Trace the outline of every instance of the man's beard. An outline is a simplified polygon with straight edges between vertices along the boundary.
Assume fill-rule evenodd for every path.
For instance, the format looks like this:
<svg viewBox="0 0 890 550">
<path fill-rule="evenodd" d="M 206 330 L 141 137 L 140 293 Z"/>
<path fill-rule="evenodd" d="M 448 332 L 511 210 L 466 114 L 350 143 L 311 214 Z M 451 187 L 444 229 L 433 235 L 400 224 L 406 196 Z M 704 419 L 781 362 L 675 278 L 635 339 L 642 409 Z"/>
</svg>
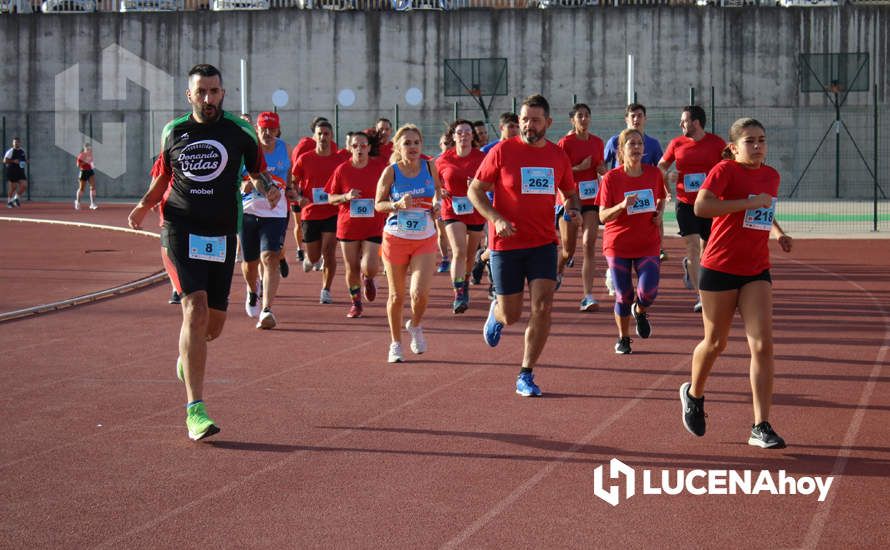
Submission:
<svg viewBox="0 0 890 550">
<path fill-rule="evenodd" d="M 201 117 L 203 120 L 208 122 L 217 120 L 221 116 L 222 110 L 222 101 L 220 101 L 218 105 L 202 105 L 200 110 L 201 112 Z"/>
<path fill-rule="evenodd" d="M 538 133 L 531 130 L 527 130 L 526 132 L 522 132 L 522 138 L 525 143 L 529 144 L 533 144 L 545 138 L 545 131 Z"/>
</svg>

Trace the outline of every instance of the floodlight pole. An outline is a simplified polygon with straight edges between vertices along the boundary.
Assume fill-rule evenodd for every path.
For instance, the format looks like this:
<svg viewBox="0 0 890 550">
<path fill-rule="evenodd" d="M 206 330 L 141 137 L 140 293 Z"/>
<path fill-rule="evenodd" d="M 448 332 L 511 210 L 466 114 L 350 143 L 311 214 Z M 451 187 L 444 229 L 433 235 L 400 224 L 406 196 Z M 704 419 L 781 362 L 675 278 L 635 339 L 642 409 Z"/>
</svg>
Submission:
<svg viewBox="0 0 890 550">
<path fill-rule="evenodd" d="M 634 88 L 634 59 L 633 55 L 627 55 L 627 104 L 635 103 L 635 98 L 636 96 Z"/>
<path fill-rule="evenodd" d="M 248 108 L 247 75 L 247 64 L 246 60 L 242 58 L 240 61 L 240 74 L 241 96 L 241 113 L 249 114 Z"/>
<path fill-rule="evenodd" d="M 878 143 L 879 132 L 878 129 L 878 99 L 877 84 L 874 84 L 873 93 L 874 97 L 873 101 L 874 107 L 874 153 L 873 160 L 874 163 L 873 178 L 874 185 L 873 190 L 873 231 L 877 232 L 878 228 Z"/>
<path fill-rule="evenodd" d="M 835 87 L 834 92 L 836 117 L 835 124 L 835 129 L 836 145 L 835 149 L 836 155 L 836 198 L 840 198 L 840 137 L 841 121 L 839 96 L 837 87 Z"/>
</svg>

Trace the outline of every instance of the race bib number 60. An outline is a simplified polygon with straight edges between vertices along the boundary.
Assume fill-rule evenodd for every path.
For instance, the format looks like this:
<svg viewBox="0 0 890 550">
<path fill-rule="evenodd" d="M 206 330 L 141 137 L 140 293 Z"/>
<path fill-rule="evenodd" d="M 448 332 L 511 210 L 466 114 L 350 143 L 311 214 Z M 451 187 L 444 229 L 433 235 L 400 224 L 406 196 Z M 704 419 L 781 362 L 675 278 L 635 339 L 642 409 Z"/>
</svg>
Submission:
<svg viewBox="0 0 890 550">
<path fill-rule="evenodd" d="M 547 167 L 521 167 L 522 194 L 555 194 L 555 180 L 553 168 Z"/>
<path fill-rule="evenodd" d="M 765 208 L 746 209 L 743 224 L 744 228 L 766 231 L 770 231 L 772 227 L 777 199 L 773 197 L 771 207 Z M 756 196 L 752 194 L 749 198 Z"/>
<path fill-rule="evenodd" d="M 636 195 L 636 202 L 627 208 L 627 214 L 632 215 L 656 211 L 656 206 L 653 191 L 650 189 L 642 189 L 644 190 L 630 191 L 625 193 L 624 196 L 632 195 Z"/>
<path fill-rule="evenodd" d="M 323 188 L 312 188 L 312 202 L 315 204 L 323 204 L 328 202 L 328 195 Z"/>
</svg>

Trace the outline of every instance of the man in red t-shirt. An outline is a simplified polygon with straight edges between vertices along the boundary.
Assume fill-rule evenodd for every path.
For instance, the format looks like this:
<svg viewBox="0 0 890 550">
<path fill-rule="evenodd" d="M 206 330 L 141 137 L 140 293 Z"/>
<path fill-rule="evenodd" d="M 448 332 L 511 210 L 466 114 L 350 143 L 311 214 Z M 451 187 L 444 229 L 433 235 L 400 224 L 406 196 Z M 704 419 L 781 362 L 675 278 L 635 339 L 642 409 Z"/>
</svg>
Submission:
<svg viewBox="0 0 890 550">
<path fill-rule="evenodd" d="M 323 284 L 320 294 L 320 304 L 332 304 L 330 290 L 336 271 L 336 236 L 338 207 L 329 204 L 325 186 L 336 168 L 346 159 L 345 151 L 332 152 L 331 145 L 333 132 L 331 124 L 327 121 L 320 121 L 315 128 L 316 148 L 300 156 L 292 169 L 294 182 L 299 190 L 303 241 L 306 246 L 306 255 L 303 265 L 304 271 L 309 271 L 313 265 L 323 259 Z"/>
<path fill-rule="evenodd" d="M 552 220 L 557 188 L 563 193 L 567 210 L 574 224 L 580 224 L 580 204 L 569 158 L 562 149 L 546 139 L 546 130 L 552 125 L 549 104 L 542 95 L 532 95 L 523 102 L 519 115 L 520 135 L 501 142 L 492 148 L 479 168 L 468 190 L 468 196 L 474 207 L 489 223 L 490 266 L 497 296 L 492 303 L 483 330 L 484 339 L 492 348 L 498 344 L 502 328 L 519 320 L 523 307 L 523 292 L 527 278 L 531 303 L 531 312 L 526 332 L 522 366 L 516 384 L 516 392 L 523 396 L 539 396 L 543 393 L 534 382 L 533 369 L 549 336 L 552 304 L 556 282 L 557 234 Z M 487 190 L 495 192 L 493 205 L 486 195 Z"/>
<path fill-rule="evenodd" d="M 681 115 L 680 124 L 682 135 L 673 139 L 658 164 L 668 182 L 667 172 L 673 163 L 676 163 L 677 174 L 676 187 L 676 216 L 679 228 L 679 233 L 685 240 L 687 255 L 683 258 L 684 280 L 686 287 L 698 293 L 699 264 L 701 253 L 711 233 L 711 219 L 699 217 L 694 214 L 693 208 L 699 189 L 712 168 L 722 160 L 722 154 L 726 144 L 719 136 L 705 131 L 706 115 L 702 107 L 694 105 L 684 107 Z M 701 311 L 701 301 L 699 298 L 692 309 L 696 312 Z"/>
</svg>

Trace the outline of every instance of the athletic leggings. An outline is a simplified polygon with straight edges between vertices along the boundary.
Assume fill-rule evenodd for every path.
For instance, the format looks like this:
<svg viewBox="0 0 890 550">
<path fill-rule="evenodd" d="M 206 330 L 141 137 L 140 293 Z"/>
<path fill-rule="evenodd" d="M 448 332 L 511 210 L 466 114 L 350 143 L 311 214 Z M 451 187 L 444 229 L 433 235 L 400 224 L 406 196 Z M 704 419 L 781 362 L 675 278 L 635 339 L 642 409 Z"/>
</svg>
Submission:
<svg viewBox="0 0 890 550">
<path fill-rule="evenodd" d="M 631 273 L 632 266 L 636 271 L 638 282 L 636 290 L 636 299 L 641 306 L 647 308 L 653 304 L 657 295 L 660 276 L 660 260 L 658 256 L 652 256 L 630 259 L 606 256 L 615 292 L 615 303 L 614 310 L 616 314 L 622 317 L 631 316 L 631 306 L 634 300 L 634 292 Z"/>
</svg>

